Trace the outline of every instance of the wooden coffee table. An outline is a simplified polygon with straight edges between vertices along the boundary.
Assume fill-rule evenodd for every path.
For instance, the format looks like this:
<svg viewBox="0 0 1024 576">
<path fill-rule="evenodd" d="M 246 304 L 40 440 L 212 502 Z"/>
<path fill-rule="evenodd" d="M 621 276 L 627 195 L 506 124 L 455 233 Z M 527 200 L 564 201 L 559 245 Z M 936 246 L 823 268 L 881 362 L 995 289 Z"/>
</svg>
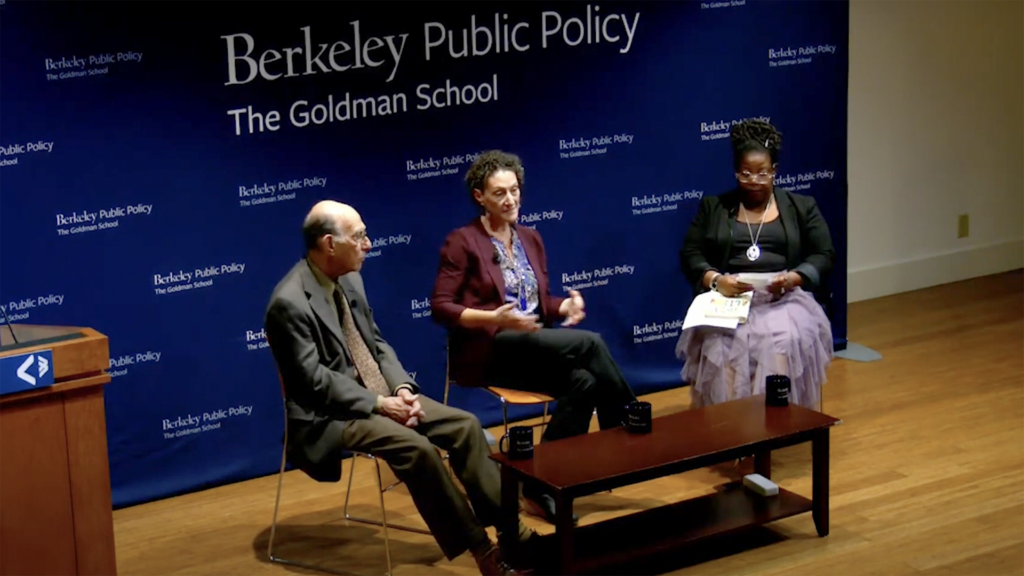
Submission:
<svg viewBox="0 0 1024 576">
<path fill-rule="evenodd" d="M 512 460 L 500 452 L 490 456 L 500 464 L 502 479 L 502 535 L 517 535 L 520 481 L 537 482 L 553 495 L 557 505 L 556 534 L 544 538 L 557 539 L 557 574 L 586 573 L 605 564 L 623 562 L 708 538 L 763 524 L 810 511 L 819 537 L 828 535 L 829 428 L 842 422 L 830 416 L 794 405 L 780 408 L 765 406 L 765 397 L 761 395 L 655 418 L 650 434 L 631 434 L 622 427 L 536 445 L 532 459 Z M 754 455 L 756 472 L 770 478 L 771 450 L 811 441 L 812 445 L 812 499 L 781 488 L 778 495 L 763 497 L 743 487 L 741 481 L 731 482 L 718 492 L 594 524 L 574 528 L 572 520 L 574 498 Z M 507 540 L 502 545 L 514 550 L 515 543 Z"/>
</svg>

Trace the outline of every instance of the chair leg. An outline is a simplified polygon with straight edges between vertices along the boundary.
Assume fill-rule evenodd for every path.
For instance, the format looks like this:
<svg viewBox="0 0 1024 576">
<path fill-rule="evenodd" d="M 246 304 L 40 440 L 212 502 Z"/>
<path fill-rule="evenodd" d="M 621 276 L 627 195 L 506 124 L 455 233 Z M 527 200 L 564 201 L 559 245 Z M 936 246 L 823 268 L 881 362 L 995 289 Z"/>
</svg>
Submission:
<svg viewBox="0 0 1024 576">
<path fill-rule="evenodd" d="M 381 525 L 384 533 L 386 555 L 387 561 L 387 576 L 391 576 L 392 572 L 392 567 L 388 526 L 386 515 L 386 509 L 384 501 L 384 494 L 385 490 L 382 487 L 382 481 L 381 477 L 380 464 L 378 458 L 373 458 L 376 465 L 376 473 L 382 517 L 382 521 Z"/>
<path fill-rule="evenodd" d="M 358 522 L 382 527 L 400 530 L 427 535 L 432 535 L 428 530 L 400 525 L 386 523 L 386 514 L 384 514 L 384 522 L 352 516 L 348 511 L 349 499 L 347 493 L 344 513 L 346 520 Z M 379 459 L 372 455 L 359 453 L 353 456 L 353 461 L 349 478 L 349 492 L 350 494 L 355 465 L 355 459 L 359 457 L 367 458 L 372 460 L 376 463 L 382 513 L 384 512 L 384 502 L 383 497 L 384 493 L 401 484 L 401 480 L 385 488 L 382 487 Z"/>
<path fill-rule="evenodd" d="M 358 455 L 353 454 L 351 457 L 352 462 L 351 464 L 348 485 L 346 492 L 346 496 L 343 510 L 346 520 L 350 518 L 349 511 L 349 503 L 352 490 L 352 485 L 354 477 L 355 463 Z"/>
<path fill-rule="evenodd" d="M 285 468 L 285 453 L 282 454 L 282 465 L 280 470 L 277 494 L 275 504 L 275 508 L 270 537 L 268 544 L 268 557 L 271 562 L 303 568 L 311 570 L 336 574 L 342 576 L 363 576 L 356 573 L 336 570 L 329 568 L 286 559 L 273 554 L 273 547 L 279 513 L 280 500 L 283 489 L 283 480 Z M 388 553 L 388 570 L 386 576 L 391 576 L 390 556 Z M 386 533 L 385 538 L 386 551 L 388 545 Z"/>
<path fill-rule="evenodd" d="M 267 550 L 268 558 L 272 561 L 277 561 L 273 554 L 273 545 L 276 532 L 276 528 L 283 485 L 283 480 L 286 464 L 286 450 L 282 450 L 282 460 L 279 474 L 279 478 L 275 503 L 275 507 Z"/>
</svg>

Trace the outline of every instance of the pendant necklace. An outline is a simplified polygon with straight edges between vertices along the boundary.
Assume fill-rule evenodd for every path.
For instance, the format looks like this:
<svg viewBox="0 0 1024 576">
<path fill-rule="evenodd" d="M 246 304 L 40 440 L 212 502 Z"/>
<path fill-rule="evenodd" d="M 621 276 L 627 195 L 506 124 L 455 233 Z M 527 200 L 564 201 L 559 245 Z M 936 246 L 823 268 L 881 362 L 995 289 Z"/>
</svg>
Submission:
<svg viewBox="0 0 1024 576">
<path fill-rule="evenodd" d="M 524 276 L 519 266 L 518 259 L 515 252 L 515 238 L 512 236 L 512 250 L 509 254 L 511 259 L 509 263 L 515 273 L 518 283 L 517 294 L 519 301 L 519 310 L 525 313 L 528 304 L 527 293 Z"/>
<path fill-rule="evenodd" d="M 751 246 L 746 251 L 746 257 L 752 262 L 757 260 L 760 256 L 760 249 L 757 243 L 767 213 L 771 205 L 772 198 L 771 196 L 762 214 L 761 221 L 758 228 L 757 235 L 755 236 L 751 228 L 749 220 L 746 222 L 751 240 Z M 740 206 L 741 210 L 745 210 L 741 202 Z"/>
</svg>

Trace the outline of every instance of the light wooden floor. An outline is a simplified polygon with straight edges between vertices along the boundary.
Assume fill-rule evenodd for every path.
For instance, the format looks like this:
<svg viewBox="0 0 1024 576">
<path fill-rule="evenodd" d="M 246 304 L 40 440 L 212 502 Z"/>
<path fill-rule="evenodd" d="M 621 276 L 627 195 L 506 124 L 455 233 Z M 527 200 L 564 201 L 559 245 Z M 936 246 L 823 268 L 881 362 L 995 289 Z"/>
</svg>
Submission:
<svg viewBox="0 0 1024 576">
<path fill-rule="evenodd" d="M 1024 276 L 1017 272 L 853 304 L 849 308 L 849 339 L 879 351 L 885 359 L 868 364 L 836 359 L 824 391 L 824 412 L 844 420 L 832 433 L 831 535 L 818 539 L 809 513 L 777 522 L 719 545 L 686 554 L 670 569 L 672 574 L 801 575 L 985 575 L 1024 574 Z M 312 572 L 266 562 L 266 550 L 277 479 L 272 476 L 114 512 L 119 573 L 123 575 L 286 575 Z M 303 555 L 336 568 L 372 574 L 384 573 L 383 539 L 379 528 L 345 522 L 342 512 L 345 484 L 318 484 L 297 471 L 286 474 L 279 535 L 282 555 Z M 582 499 L 576 505 L 582 524 L 708 492 L 733 472 L 728 466 L 691 472 Z M 430 537 L 391 531 L 396 576 L 478 574 L 469 554 L 448 563 Z M 810 496 L 810 450 L 808 444 L 774 453 L 772 479 L 788 489 Z M 367 517 L 378 513 L 371 463 L 361 459 L 356 471 L 352 511 Z M 386 495 L 389 519 L 423 526 L 406 491 L 400 488 Z M 685 388 L 649 395 L 658 415 L 685 409 L 689 402 Z M 546 534 L 552 527 L 528 517 L 527 522 Z"/>
</svg>

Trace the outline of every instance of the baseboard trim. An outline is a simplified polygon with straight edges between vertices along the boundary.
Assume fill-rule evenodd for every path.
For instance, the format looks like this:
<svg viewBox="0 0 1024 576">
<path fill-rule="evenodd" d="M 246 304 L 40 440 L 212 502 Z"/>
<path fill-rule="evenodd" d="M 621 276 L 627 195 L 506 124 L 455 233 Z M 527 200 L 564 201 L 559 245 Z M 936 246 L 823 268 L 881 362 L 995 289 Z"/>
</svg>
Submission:
<svg viewBox="0 0 1024 576">
<path fill-rule="evenodd" d="M 971 247 L 917 259 L 880 266 L 848 271 L 848 302 L 855 302 L 1008 271 L 1024 267 L 1024 239 L 1013 240 Z"/>
</svg>

